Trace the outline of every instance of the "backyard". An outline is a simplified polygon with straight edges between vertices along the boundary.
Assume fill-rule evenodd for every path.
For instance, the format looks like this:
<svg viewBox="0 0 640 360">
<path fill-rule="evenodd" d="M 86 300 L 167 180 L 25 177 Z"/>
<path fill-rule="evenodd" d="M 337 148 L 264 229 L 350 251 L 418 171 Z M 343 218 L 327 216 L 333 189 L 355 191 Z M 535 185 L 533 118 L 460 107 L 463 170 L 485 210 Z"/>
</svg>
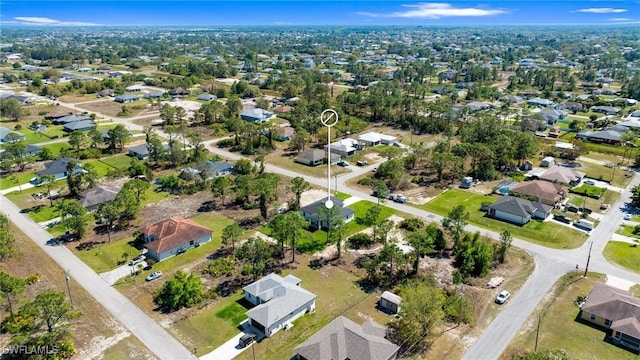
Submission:
<svg viewBox="0 0 640 360">
<path fill-rule="evenodd" d="M 523 226 L 519 226 L 485 216 L 485 212 L 480 210 L 482 203 L 492 203 L 498 199 L 498 195 L 484 195 L 456 189 L 452 189 L 444 192 L 436 198 L 425 204 L 415 206 L 428 211 L 444 216 L 448 214 L 451 209 L 457 205 L 465 205 L 466 211 L 470 213 L 469 223 L 495 232 L 501 233 L 505 231 L 509 231 L 513 237 L 518 238 L 544 246 L 561 249 L 572 249 L 581 246 L 586 239 L 586 234 L 577 230 L 551 222 L 542 222 L 533 220 Z M 543 237 L 539 234 L 547 234 Z"/>
<path fill-rule="evenodd" d="M 539 337 L 537 341 L 538 349 L 565 350 L 569 359 L 638 359 L 635 354 L 605 341 L 606 332 L 594 326 L 579 319 L 580 310 L 574 302 L 578 296 L 586 296 L 591 290 L 596 281 L 605 282 L 605 275 L 589 273 L 588 277 L 583 278 L 581 273 L 571 273 L 561 278 L 554 286 L 551 292 L 528 319 L 519 333 L 512 341 L 500 358 L 504 360 L 511 359 L 525 351 L 533 351 L 536 341 L 536 330 L 539 320 Z"/>
</svg>

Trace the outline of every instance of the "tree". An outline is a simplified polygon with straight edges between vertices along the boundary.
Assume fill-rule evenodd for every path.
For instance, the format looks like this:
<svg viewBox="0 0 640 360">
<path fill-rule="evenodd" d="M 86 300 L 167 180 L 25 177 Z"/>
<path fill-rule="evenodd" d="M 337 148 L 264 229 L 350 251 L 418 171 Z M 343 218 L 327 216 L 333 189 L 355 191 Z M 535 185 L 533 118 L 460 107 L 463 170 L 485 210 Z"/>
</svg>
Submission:
<svg viewBox="0 0 640 360">
<path fill-rule="evenodd" d="M 285 214 L 277 215 L 268 225 L 271 230 L 271 235 L 280 242 L 281 252 L 282 256 L 284 256 L 284 243 L 290 243 L 292 250 L 292 262 L 295 262 L 295 244 L 300 235 L 300 231 L 306 227 L 308 223 L 296 210 Z"/>
<path fill-rule="evenodd" d="M 121 214 L 120 209 L 116 201 L 111 201 L 100 204 L 96 212 L 96 217 L 98 217 L 106 227 L 108 236 L 108 241 L 111 242 L 110 234 L 112 227 L 116 220 L 118 220 Z"/>
<path fill-rule="evenodd" d="M 434 224 L 432 223 L 423 230 L 411 233 L 408 238 L 408 242 L 413 248 L 414 261 L 413 266 L 413 270 L 417 275 L 419 272 L 419 264 L 421 259 L 425 256 L 431 254 L 434 250 L 434 245 L 437 237 L 443 235 L 439 228 Z"/>
<path fill-rule="evenodd" d="M 117 152 L 121 152 L 124 148 L 124 144 L 132 137 L 131 133 L 121 124 L 117 124 L 113 129 L 108 130 L 107 135 L 108 133 L 107 142 L 109 143 L 109 147 L 117 151 Z"/>
<path fill-rule="evenodd" d="M 378 199 L 378 204 L 376 205 L 380 206 L 380 201 L 384 202 L 384 201 L 388 195 L 389 191 L 384 181 L 380 180 L 378 180 L 374 182 L 373 187 L 373 192 L 374 196 Z"/>
<path fill-rule="evenodd" d="M 247 241 L 240 246 L 236 252 L 236 258 L 245 262 L 246 265 L 250 266 L 250 272 L 253 274 L 254 280 L 257 280 L 258 276 L 263 274 L 267 263 L 273 257 L 273 250 L 270 245 L 259 237 L 250 237 Z"/>
<path fill-rule="evenodd" d="M 329 209 L 325 206 L 319 206 L 317 214 L 319 220 L 320 228 L 323 223 L 326 224 L 327 232 L 327 243 L 333 242 L 336 243 L 337 249 L 337 257 L 341 258 L 342 238 L 345 224 L 338 207 L 335 205 Z"/>
<path fill-rule="evenodd" d="M 294 194 L 294 201 L 293 206 L 291 210 L 296 211 L 300 209 L 300 200 L 303 193 L 311 188 L 311 184 L 306 181 L 303 177 L 296 177 L 292 179 L 291 184 L 287 189 L 290 192 Z"/>
<path fill-rule="evenodd" d="M 37 295 L 33 301 L 24 305 L 20 311 L 32 316 L 34 321 L 32 327 L 38 331 L 43 332 L 45 331 L 49 333 L 65 331 L 68 329 L 70 321 L 79 317 L 80 313 L 73 310 L 72 305 L 65 300 L 66 296 L 63 292 L 51 291 L 47 291 Z"/>
<path fill-rule="evenodd" d="M 66 200 L 60 204 L 61 216 L 63 220 L 61 222 L 63 226 L 77 236 L 81 238 L 86 233 L 87 223 L 87 219 L 86 217 L 87 211 L 78 201 L 74 200 Z"/>
<path fill-rule="evenodd" d="M 160 306 L 164 307 L 171 311 L 177 310 L 183 307 L 191 307 L 200 303 L 204 299 L 202 279 L 193 273 L 187 274 L 179 269 L 171 279 L 164 283 L 162 287 L 158 289 L 154 295 L 154 302 Z"/>
<path fill-rule="evenodd" d="M 504 263 L 507 250 L 510 248 L 512 242 L 512 238 L 510 233 L 508 233 L 510 232 L 506 230 L 500 234 L 500 242 L 497 251 L 498 259 L 500 263 Z"/>
<path fill-rule="evenodd" d="M 0 292 L 2 296 L 6 299 L 9 310 L 12 317 L 14 314 L 13 304 L 16 298 L 22 294 L 25 289 L 27 284 L 26 284 L 25 280 L 15 277 L 1 270 L 0 271 Z"/>
<path fill-rule="evenodd" d="M 76 169 L 78 165 L 76 161 L 72 159 L 67 164 L 66 170 L 67 172 L 67 183 L 70 194 L 70 196 L 75 197 L 81 192 L 81 180 L 80 175 Z"/>
<path fill-rule="evenodd" d="M 9 118 L 14 121 L 19 121 L 24 114 L 22 107 L 17 99 L 8 99 L 2 98 L 0 101 L 0 114 L 1 116 Z"/>
<path fill-rule="evenodd" d="M 129 187 L 123 187 L 123 188 L 119 191 L 114 200 L 117 206 L 120 211 L 120 215 L 118 218 L 122 226 L 128 225 L 129 220 L 134 219 L 141 207 L 141 201 L 139 197 L 138 198 L 135 191 Z"/>
<path fill-rule="evenodd" d="M 222 206 L 224 206 L 227 193 L 231 185 L 231 181 L 228 177 L 224 176 L 219 176 L 214 178 L 211 184 L 211 190 L 214 196 L 221 199 Z"/>
<path fill-rule="evenodd" d="M 276 200 L 278 194 L 277 190 L 277 186 L 279 179 L 279 175 L 272 173 L 263 173 L 255 179 L 252 184 L 252 188 L 253 192 L 259 196 L 259 206 L 261 215 L 264 219 L 268 219 L 268 210 L 272 202 Z"/>
<path fill-rule="evenodd" d="M 222 229 L 221 238 L 222 244 L 226 245 L 231 244 L 233 250 L 235 253 L 235 243 L 238 242 L 240 237 L 244 232 L 243 228 L 236 223 L 231 224 Z"/>
<path fill-rule="evenodd" d="M 122 189 L 131 190 L 135 196 L 135 199 L 139 202 L 144 201 L 146 191 L 152 186 L 149 182 L 139 179 L 133 179 L 128 181 L 123 184 Z"/>
<path fill-rule="evenodd" d="M 386 219 L 381 221 L 377 221 L 373 226 L 374 242 L 379 242 L 386 246 L 389 234 L 394 229 L 395 223 L 388 219 Z"/>
<path fill-rule="evenodd" d="M 147 177 L 145 178 L 150 181 L 152 178 L 153 174 L 147 165 L 136 158 L 132 157 L 130 161 L 128 170 L 129 176 L 133 178 L 141 176 Z"/>
<path fill-rule="evenodd" d="M 633 206 L 637 208 L 640 207 L 640 185 L 635 185 L 631 190 L 631 194 L 632 194 L 631 198 L 631 202 Z"/>
<path fill-rule="evenodd" d="M 251 161 L 247 159 L 241 159 L 236 162 L 236 163 L 234 168 L 236 173 L 240 175 L 248 175 L 253 174 L 254 170 L 254 169 L 253 165 Z"/>
<path fill-rule="evenodd" d="M 444 317 L 443 307 L 445 299 L 443 292 L 437 287 L 433 278 L 427 278 L 427 281 L 414 281 L 410 284 L 402 287 L 400 291 L 403 300 L 400 312 L 401 317 L 399 321 L 393 325 L 395 326 L 393 337 L 397 339 L 396 343 L 405 345 L 405 351 L 410 350 L 415 353 L 419 353 L 429 342 L 434 336 L 434 332 L 436 328 L 441 322 Z"/>
<path fill-rule="evenodd" d="M 13 132 L 9 132 L 5 137 L 4 142 L 6 151 L 3 155 L 3 157 L 10 156 L 15 164 L 18 166 L 19 171 L 23 171 L 26 165 L 34 161 L 33 156 L 26 154 L 26 145 L 23 137 Z"/>
<path fill-rule="evenodd" d="M 466 209 L 464 205 L 458 205 L 453 208 L 443 220 L 443 226 L 449 231 L 453 238 L 456 242 L 460 239 L 468 222 L 469 216 L 470 216 Z"/>
<path fill-rule="evenodd" d="M 363 224 L 368 226 L 372 226 L 378 223 L 380 214 L 382 209 L 382 207 L 378 205 L 379 206 L 375 206 L 368 208 L 364 218 L 363 219 Z"/>
<path fill-rule="evenodd" d="M 16 254 L 15 243 L 15 239 L 11 230 L 9 227 L 9 220 L 4 214 L 0 214 L 0 262 L 10 258 Z"/>
<path fill-rule="evenodd" d="M 80 131 L 74 131 L 70 134 L 68 142 L 72 147 L 74 147 L 77 152 L 79 152 L 83 146 L 86 139 L 86 136 L 84 132 Z"/>
</svg>

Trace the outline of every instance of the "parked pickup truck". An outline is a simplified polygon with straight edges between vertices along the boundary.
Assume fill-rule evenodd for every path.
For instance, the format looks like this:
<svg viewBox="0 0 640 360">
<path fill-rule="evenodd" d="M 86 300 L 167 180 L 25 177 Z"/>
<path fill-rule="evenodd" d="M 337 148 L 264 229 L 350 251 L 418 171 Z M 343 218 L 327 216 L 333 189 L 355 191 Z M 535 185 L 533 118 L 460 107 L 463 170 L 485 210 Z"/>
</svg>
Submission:
<svg viewBox="0 0 640 360">
<path fill-rule="evenodd" d="M 393 201 L 395 202 L 402 203 L 406 203 L 406 197 L 400 194 L 395 194 L 397 195 L 391 194 L 390 194 L 388 198 Z"/>
</svg>

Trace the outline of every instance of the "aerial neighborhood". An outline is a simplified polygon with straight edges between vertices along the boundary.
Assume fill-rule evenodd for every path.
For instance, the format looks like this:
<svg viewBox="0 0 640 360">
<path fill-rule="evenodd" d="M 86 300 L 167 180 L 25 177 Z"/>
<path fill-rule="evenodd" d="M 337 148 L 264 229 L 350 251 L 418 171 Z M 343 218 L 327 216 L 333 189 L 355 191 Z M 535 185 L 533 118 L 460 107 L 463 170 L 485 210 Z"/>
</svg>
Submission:
<svg viewBox="0 0 640 360">
<path fill-rule="evenodd" d="M 638 359 L 640 352 L 640 138 L 640 43 L 623 28 L 561 28 L 301 27 L 149 27 L 14 27 L 0 32 L 0 293 L 3 297 L 0 341 L 25 359 L 25 349 L 49 349 L 58 359 L 298 359 L 302 360 L 451 359 Z M 325 127 L 320 116 L 327 109 L 336 111 L 338 122 Z M 44 309 L 56 308 L 55 321 Z"/>
</svg>

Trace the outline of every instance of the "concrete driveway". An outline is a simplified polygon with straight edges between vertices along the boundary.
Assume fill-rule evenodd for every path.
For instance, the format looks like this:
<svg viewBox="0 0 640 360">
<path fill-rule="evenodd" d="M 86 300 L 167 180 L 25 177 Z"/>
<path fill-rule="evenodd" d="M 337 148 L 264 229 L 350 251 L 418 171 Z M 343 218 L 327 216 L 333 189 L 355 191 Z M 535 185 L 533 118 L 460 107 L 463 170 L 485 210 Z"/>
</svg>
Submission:
<svg viewBox="0 0 640 360">
<path fill-rule="evenodd" d="M 125 264 L 111 271 L 99 274 L 102 279 L 106 281 L 109 285 L 113 285 L 120 279 L 132 275 L 136 267 Z M 137 265 L 142 268 L 147 267 L 146 260 L 141 263 Z"/>
<path fill-rule="evenodd" d="M 211 352 L 199 358 L 201 360 L 230 360 L 234 358 L 244 351 L 249 348 L 255 344 L 255 342 L 248 346 L 244 347 L 239 347 L 239 340 L 245 333 L 244 331 L 239 333 L 217 348 Z M 246 322 L 241 326 L 245 329 Z"/>
</svg>

